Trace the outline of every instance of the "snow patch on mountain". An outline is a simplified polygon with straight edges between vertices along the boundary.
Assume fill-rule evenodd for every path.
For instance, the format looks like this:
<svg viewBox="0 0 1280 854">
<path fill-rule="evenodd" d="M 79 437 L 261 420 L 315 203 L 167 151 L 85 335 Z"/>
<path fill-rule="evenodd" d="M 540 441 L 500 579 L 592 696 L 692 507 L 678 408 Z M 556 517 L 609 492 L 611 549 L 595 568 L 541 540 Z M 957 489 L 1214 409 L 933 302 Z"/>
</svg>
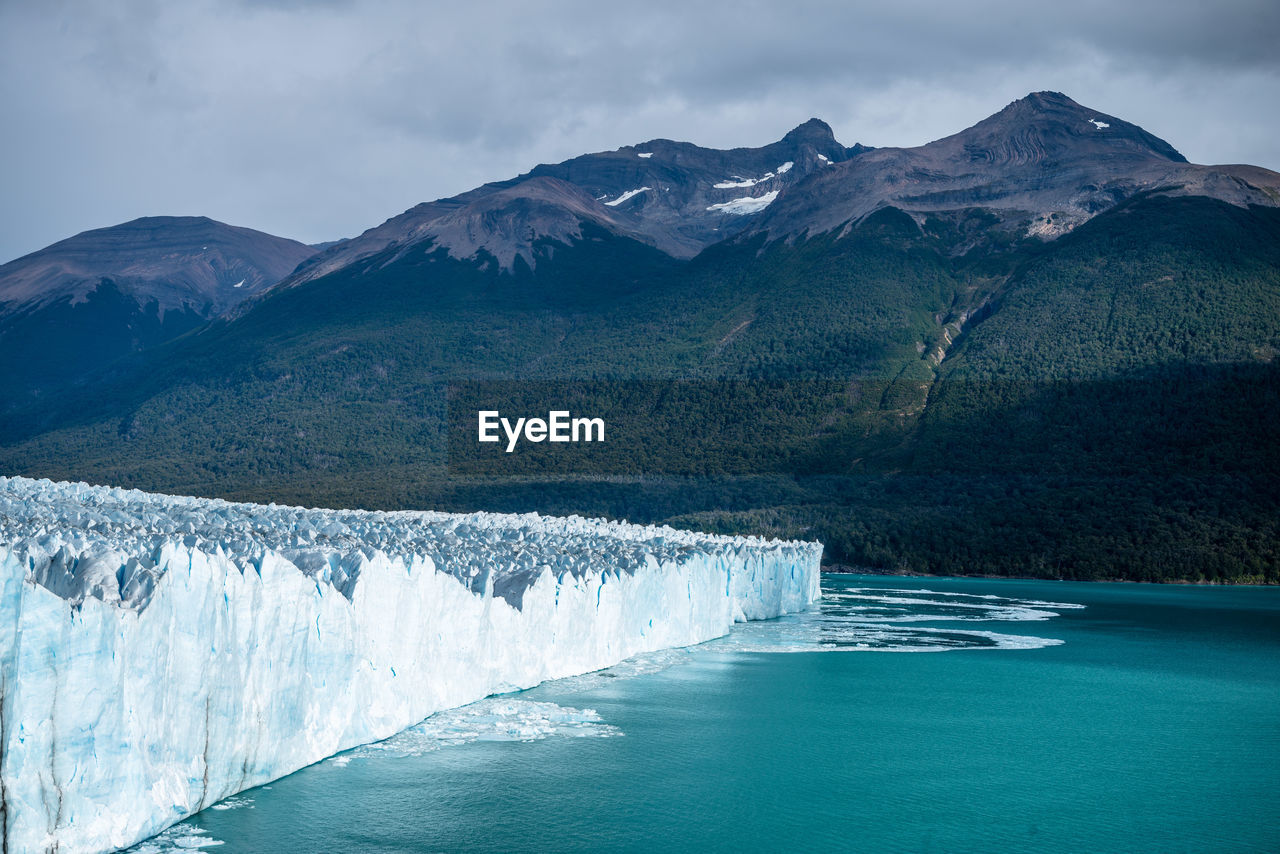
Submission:
<svg viewBox="0 0 1280 854">
<path fill-rule="evenodd" d="M 776 175 L 772 172 L 768 172 L 762 177 L 753 179 L 740 176 L 731 176 L 728 180 L 714 184 L 713 186 L 718 189 L 745 188 L 773 179 Z"/>
<path fill-rule="evenodd" d="M 622 193 L 617 199 L 604 203 L 609 206 L 617 206 L 639 194 L 653 189 L 651 187 L 645 186 Z"/>
<path fill-rule="evenodd" d="M 708 206 L 706 210 L 714 210 L 733 215 L 746 215 L 758 212 L 769 206 L 778 197 L 778 191 L 774 190 L 760 197 L 744 197 Z"/>
</svg>

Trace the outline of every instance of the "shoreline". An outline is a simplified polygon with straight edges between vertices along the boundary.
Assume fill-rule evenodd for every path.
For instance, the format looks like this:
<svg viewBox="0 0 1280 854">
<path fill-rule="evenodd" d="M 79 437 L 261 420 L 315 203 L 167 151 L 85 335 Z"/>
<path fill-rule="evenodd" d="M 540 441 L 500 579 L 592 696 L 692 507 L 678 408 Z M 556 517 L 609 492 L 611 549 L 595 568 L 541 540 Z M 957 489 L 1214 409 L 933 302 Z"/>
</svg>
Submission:
<svg viewBox="0 0 1280 854">
<path fill-rule="evenodd" d="M 821 574 L 842 575 L 861 575 L 887 577 L 952 579 L 974 579 L 1096 583 L 1117 584 L 1142 584 L 1184 586 L 1257 587 L 1277 587 L 1276 583 L 1261 581 L 1240 582 L 1176 579 L 1157 581 L 1140 581 L 1122 578 L 1081 579 L 1073 578 L 1056 578 L 1026 575 L 1003 575 L 987 573 L 945 574 L 930 573 L 911 570 L 888 570 L 872 567 L 858 567 L 841 564 L 823 564 L 820 569 Z"/>
</svg>

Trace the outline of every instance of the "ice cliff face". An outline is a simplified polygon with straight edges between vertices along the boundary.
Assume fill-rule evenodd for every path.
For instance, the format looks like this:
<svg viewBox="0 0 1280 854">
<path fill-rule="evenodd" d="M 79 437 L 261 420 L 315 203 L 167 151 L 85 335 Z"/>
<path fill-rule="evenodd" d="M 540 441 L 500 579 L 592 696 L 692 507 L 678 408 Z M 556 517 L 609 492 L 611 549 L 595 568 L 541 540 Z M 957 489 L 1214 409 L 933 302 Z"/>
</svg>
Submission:
<svg viewBox="0 0 1280 854">
<path fill-rule="evenodd" d="M 642 651 L 696 643 L 724 634 L 735 620 L 767 618 L 804 609 L 818 598 L 820 544 L 723 537 L 570 517 L 312 510 L 177 497 L 20 478 L 0 478 L 0 810 L 6 851 L 91 851 L 124 847 L 242 789 L 259 785 L 352 746 L 387 737 L 437 711 L 551 679 L 603 668 Z"/>
</svg>

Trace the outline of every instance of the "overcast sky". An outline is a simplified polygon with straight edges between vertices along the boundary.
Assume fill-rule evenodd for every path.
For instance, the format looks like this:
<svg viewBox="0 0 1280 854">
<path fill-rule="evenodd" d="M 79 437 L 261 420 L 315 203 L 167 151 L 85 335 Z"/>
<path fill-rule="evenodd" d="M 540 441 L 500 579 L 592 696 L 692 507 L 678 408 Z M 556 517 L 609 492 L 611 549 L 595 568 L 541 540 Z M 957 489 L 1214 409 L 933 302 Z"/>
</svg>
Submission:
<svg viewBox="0 0 1280 854">
<path fill-rule="evenodd" d="M 1280 8 L 1276 0 L 1004 2 L 698 2 L 418 2 L 411 0 L 228 2 L 75 2 L 0 0 L 0 261 L 6 261 L 78 232 L 147 215 L 201 215 L 309 242 L 352 236 L 416 204 L 580 154 L 665 137 L 716 147 L 765 145 L 813 115 L 828 121 L 843 144 L 919 145 L 969 126 L 1031 91 L 1048 89 L 1145 127 L 1199 163 L 1250 163 L 1280 170 Z"/>
</svg>

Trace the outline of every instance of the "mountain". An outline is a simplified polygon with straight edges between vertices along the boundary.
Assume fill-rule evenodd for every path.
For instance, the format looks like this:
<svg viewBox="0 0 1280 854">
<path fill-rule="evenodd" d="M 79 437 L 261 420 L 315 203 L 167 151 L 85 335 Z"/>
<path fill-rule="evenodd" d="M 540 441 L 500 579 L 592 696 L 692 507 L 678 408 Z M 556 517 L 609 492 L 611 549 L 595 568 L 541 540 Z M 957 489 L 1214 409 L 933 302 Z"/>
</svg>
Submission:
<svg viewBox="0 0 1280 854">
<path fill-rule="evenodd" d="M 813 118 L 765 147 L 718 150 L 662 139 L 537 167 L 524 175 L 410 209 L 357 237 L 331 245 L 288 279 L 286 287 L 314 280 L 377 255 L 382 265 L 394 264 L 414 248 L 444 249 L 450 257 L 492 263 L 504 271 L 538 264 L 536 244 L 569 244 L 581 239 L 580 224 L 586 221 L 612 234 L 638 240 L 676 258 L 688 258 L 729 237 L 787 239 L 836 231 L 885 207 L 901 210 L 948 245 L 951 254 L 967 252 L 975 243 L 1027 238 L 1052 239 L 1142 191 L 1211 197 L 1235 204 L 1272 206 L 1280 203 L 1280 174 L 1246 165 L 1206 166 L 1191 164 L 1167 142 L 1120 118 L 1080 105 L 1058 92 L 1033 93 L 958 134 L 915 148 L 872 148 L 839 144 L 827 124 Z"/>
<path fill-rule="evenodd" d="M 840 148 L 824 124 L 810 121 L 773 146 L 722 152 L 660 141 L 576 159 L 414 209 L 313 257 L 281 283 L 185 336 L 107 365 L 83 385 L 16 403 L 0 415 L 0 468 L 17 473 L 263 501 L 382 508 L 482 509 L 606 515 L 711 530 L 822 539 L 830 562 L 897 571 L 976 572 L 1086 578 L 1280 581 L 1280 438 L 1273 423 L 1280 400 L 1280 175 L 1255 167 L 1197 167 L 1145 130 L 1051 93 L 1035 93 L 958 135 L 915 149 Z M 493 408 L 519 418 L 564 408 L 606 420 L 610 439 L 590 446 L 528 442 L 512 453 L 476 442 L 476 412 Z M 715 206 L 750 197 L 759 209 L 732 215 Z M 628 194 L 664 173 L 671 191 Z"/>
<path fill-rule="evenodd" d="M 314 251 L 301 243 L 199 217 L 146 217 L 116 226 L 87 231 L 0 266 L 0 363 L 8 367 L 0 387 L 6 398 L 30 396 L 81 378 L 86 372 L 123 355 L 160 344 L 197 327 L 279 282 Z"/>
<path fill-rule="evenodd" d="M 1117 117 L 1081 106 L 1061 93 L 1038 92 L 1014 102 L 996 114 L 959 133 L 916 148 L 881 148 L 822 171 L 794 192 L 785 194 L 749 229 L 776 238 L 830 232 L 888 205 L 908 213 L 919 223 L 941 229 L 959 222 L 965 211 L 980 209 L 997 218 L 1005 231 L 1053 239 L 1141 191 L 1213 197 L 1238 205 L 1275 205 L 1280 203 L 1280 174 L 1250 166 L 1202 166 L 1190 164 L 1170 144 Z"/>
<path fill-rule="evenodd" d="M 83 302 L 100 287 L 102 278 L 111 279 L 120 291 L 143 306 L 154 302 L 159 312 L 192 310 L 206 317 L 215 316 L 281 280 L 314 252 L 311 248 L 294 241 L 200 217 L 144 217 L 117 226 L 87 231 L 0 266 L 0 312 L 6 315 L 60 301 Z"/>
<path fill-rule="evenodd" d="M 400 253 L 423 244 L 445 249 L 451 257 L 469 259 L 484 256 L 509 272 L 518 262 L 536 267 L 534 244 L 546 238 L 563 244 L 580 238 L 579 222 L 590 222 L 612 233 L 636 239 L 677 258 L 690 258 L 706 247 L 742 229 L 753 214 L 767 207 L 783 191 L 808 175 L 868 150 L 859 144 L 847 149 L 836 141 L 829 125 L 813 118 L 766 147 L 719 150 L 662 139 L 538 167 L 514 179 L 488 184 L 458 196 L 419 205 L 356 237 L 329 247 L 289 280 L 290 285 L 313 280 L 391 248 Z"/>
</svg>

